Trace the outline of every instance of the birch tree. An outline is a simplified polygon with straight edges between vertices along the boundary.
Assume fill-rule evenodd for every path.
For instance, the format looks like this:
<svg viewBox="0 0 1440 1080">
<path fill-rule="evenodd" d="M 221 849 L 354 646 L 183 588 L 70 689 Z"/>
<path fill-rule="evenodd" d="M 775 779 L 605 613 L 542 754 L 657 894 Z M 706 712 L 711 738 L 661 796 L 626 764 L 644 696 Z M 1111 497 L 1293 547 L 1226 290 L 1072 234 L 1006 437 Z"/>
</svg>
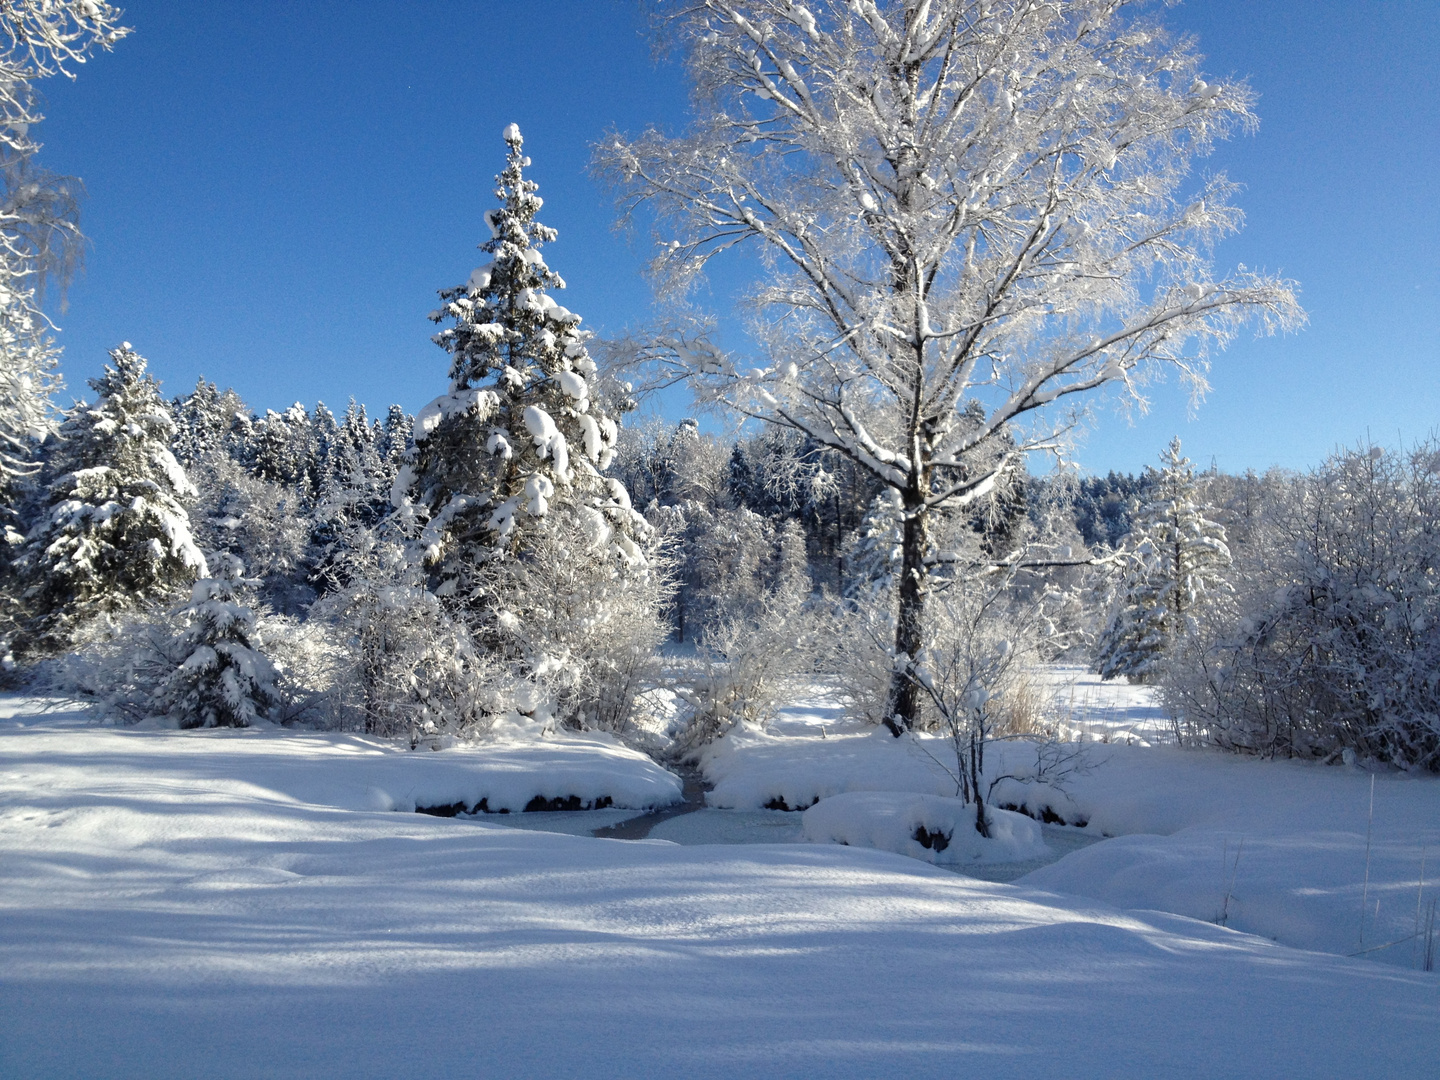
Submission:
<svg viewBox="0 0 1440 1080">
<path fill-rule="evenodd" d="M 1158 368 L 1175 370 L 1197 395 L 1204 390 L 1207 356 L 1251 320 L 1267 331 L 1302 320 L 1290 282 L 1241 268 L 1222 277 L 1211 270 L 1210 248 L 1242 223 L 1223 174 L 1183 190 L 1191 163 L 1222 137 L 1254 125 L 1253 94 L 1244 84 L 1204 82 L 1192 41 L 1172 38 L 1133 0 L 656 0 L 651 7 L 661 40 L 682 53 L 696 90 L 695 120 L 684 135 L 609 136 L 596 150 L 596 167 L 619 191 L 623 219 L 654 221 L 658 248 L 652 267 L 663 290 L 682 297 L 712 260 L 745 244 L 759 248 L 767 270 L 753 294 L 760 363 L 742 363 L 697 335 L 675 335 L 648 352 L 667 378 L 691 379 L 701 399 L 798 431 L 858 463 L 900 498 L 903 519 L 895 665 L 886 722 L 897 735 L 914 724 L 922 697 L 912 666 L 924 647 L 924 609 L 932 576 L 948 557 L 929 543 L 932 514 L 983 498 L 1019 456 L 1055 446 L 1084 403 L 1109 386 L 1141 404 L 1144 378 Z M 1017 437 L 1001 454 L 987 452 L 1007 428 Z M 984 408 L 983 424 L 966 420 L 970 401 Z"/>
<path fill-rule="evenodd" d="M 52 398 L 62 385 L 56 370 L 59 352 L 48 335 L 52 327 L 39 305 L 47 278 L 66 284 L 81 255 L 83 240 L 78 227 L 79 181 L 46 172 L 32 164 L 39 147 L 33 131 L 43 118 L 34 81 L 57 74 L 70 76 L 95 48 L 108 49 L 128 31 L 117 24 L 121 11 L 100 0 L 10 0 L 0 6 L 0 489 L 11 499 L 16 479 L 34 474 L 39 467 L 33 449 L 37 441 L 55 433 L 58 420 Z"/>
</svg>

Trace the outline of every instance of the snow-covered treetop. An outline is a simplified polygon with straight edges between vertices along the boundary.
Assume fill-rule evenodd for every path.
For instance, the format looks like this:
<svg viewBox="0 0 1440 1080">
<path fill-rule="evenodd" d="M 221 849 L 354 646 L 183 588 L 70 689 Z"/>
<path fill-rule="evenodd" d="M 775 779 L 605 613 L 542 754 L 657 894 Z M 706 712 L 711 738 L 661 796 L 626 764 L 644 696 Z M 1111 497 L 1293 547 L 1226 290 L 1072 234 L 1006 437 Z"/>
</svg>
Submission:
<svg viewBox="0 0 1440 1080">
<path fill-rule="evenodd" d="M 1133 0 L 702 0 L 654 0 L 658 28 L 683 52 L 703 105 L 687 135 L 614 136 L 597 148 L 597 166 L 616 183 L 626 213 L 654 214 L 658 248 L 653 267 L 663 286 L 684 292 L 717 254 L 751 240 L 774 261 L 757 294 L 767 355 L 760 366 L 738 363 L 702 341 L 676 340 L 658 352 L 668 378 L 693 377 L 702 395 L 799 430 L 855 460 L 898 489 L 933 471 L 930 505 L 971 494 L 988 476 L 965 466 L 968 453 L 1014 422 L 1109 384 L 1136 397 L 1147 364 L 1175 366 L 1197 391 L 1203 388 L 1206 354 L 1252 316 L 1268 326 L 1290 326 L 1302 318 L 1289 282 L 1245 271 L 1214 277 L 1207 252 L 1242 221 L 1223 174 L 1183 192 L 1190 161 L 1227 132 L 1253 125 L 1253 93 L 1242 83 L 1206 83 L 1190 41 L 1173 39 Z M 1069 421 L 1049 418 L 1016 452 L 1050 446 Z M 961 423 L 966 404 L 977 397 L 988 405 L 985 424 Z"/>
<path fill-rule="evenodd" d="M 194 489 L 168 446 L 175 426 L 170 410 L 162 399 L 155 379 L 147 373 L 147 362 L 125 341 L 110 353 L 111 361 L 100 376 L 88 382 L 99 397 L 94 404 L 76 406 L 62 430 L 66 449 L 61 456 L 71 472 L 102 467 L 126 478 L 141 478 L 156 485 L 159 491 L 174 497 L 194 495 Z"/>
<path fill-rule="evenodd" d="M 582 319 L 554 302 L 545 290 L 565 288 L 565 281 L 547 266 L 538 248 L 556 239 L 556 231 L 534 220 L 544 202 L 536 193 L 538 185 L 522 175 L 530 160 L 523 154 L 523 139 L 517 125 L 511 124 L 503 132 L 508 151 L 505 170 L 497 177 L 496 194 L 502 205 L 484 215 L 492 237 L 480 247 L 492 260 L 474 270 L 465 285 L 441 293 L 447 305 L 431 315 L 436 322 L 454 318 L 454 325 L 436 335 L 435 340 L 452 353 L 451 388 L 455 395 L 472 388 L 496 372 L 512 371 L 523 381 L 536 377 L 536 369 L 573 370 L 578 360 L 582 375 L 594 373 L 584 353 L 585 336 L 577 329 Z"/>
<path fill-rule="evenodd" d="M 433 339 L 451 354 L 450 391 L 416 413 L 411 459 L 396 479 L 391 501 L 425 508 L 429 517 L 422 540 L 430 562 L 452 562 L 441 555 L 455 534 L 483 535 L 494 550 L 517 542 L 528 521 L 547 517 L 553 501 L 573 506 L 585 522 L 596 550 L 620 549 L 627 561 L 640 560 L 632 536 L 646 532 L 645 520 L 632 510 L 621 486 L 600 476 L 612 461 L 619 428 L 606 411 L 580 317 L 554 301 L 548 290 L 564 289 L 564 280 L 547 266 L 539 247 L 556 239 L 556 231 L 535 220 L 543 202 L 523 172 L 529 164 L 518 125 L 503 130 L 508 159 L 494 190 L 502 205 L 483 215 L 491 235 L 480 247 L 491 258 L 462 285 L 440 292 L 444 306 L 431 314 L 432 321 L 449 324 Z"/>
</svg>

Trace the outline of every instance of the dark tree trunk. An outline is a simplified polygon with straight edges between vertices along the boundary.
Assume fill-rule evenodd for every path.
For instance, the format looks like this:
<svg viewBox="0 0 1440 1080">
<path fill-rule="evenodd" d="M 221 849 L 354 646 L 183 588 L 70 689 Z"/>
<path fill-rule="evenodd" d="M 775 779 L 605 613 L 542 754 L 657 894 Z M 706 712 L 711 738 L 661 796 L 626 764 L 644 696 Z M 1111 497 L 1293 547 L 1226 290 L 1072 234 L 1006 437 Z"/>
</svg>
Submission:
<svg viewBox="0 0 1440 1080">
<path fill-rule="evenodd" d="M 923 613 L 927 581 L 927 569 L 924 561 L 928 543 L 928 516 L 924 507 L 925 492 L 912 489 L 904 499 L 906 515 L 902 531 L 902 568 L 898 591 L 898 610 L 895 639 L 896 662 L 888 697 L 885 724 L 896 737 L 914 728 L 918 720 L 921 701 L 921 688 L 913 677 L 913 662 L 923 648 Z"/>
</svg>

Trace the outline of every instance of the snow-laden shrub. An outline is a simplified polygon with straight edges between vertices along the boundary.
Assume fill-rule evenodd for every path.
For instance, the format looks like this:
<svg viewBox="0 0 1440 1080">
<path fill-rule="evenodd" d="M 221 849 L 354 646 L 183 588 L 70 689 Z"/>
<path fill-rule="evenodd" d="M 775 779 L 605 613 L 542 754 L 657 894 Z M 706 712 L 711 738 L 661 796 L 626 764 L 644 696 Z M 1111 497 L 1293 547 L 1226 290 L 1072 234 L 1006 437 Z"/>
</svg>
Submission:
<svg viewBox="0 0 1440 1080">
<path fill-rule="evenodd" d="M 283 696 L 282 722 L 334 730 L 344 730 L 352 727 L 352 716 L 345 710 L 341 683 L 349 677 L 346 649 L 328 620 L 281 614 L 260 605 L 255 612 L 256 632 L 280 675 L 280 686 Z"/>
<path fill-rule="evenodd" d="M 532 533 L 527 557 L 496 559 L 485 569 L 485 582 L 498 603 L 479 632 L 497 657 L 507 658 L 516 677 L 542 688 L 547 710 L 560 722 L 573 728 L 622 732 L 629 726 L 638 695 L 655 674 L 657 648 L 670 634 L 662 612 L 670 593 L 669 558 L 657 545 L 647 542 L 635 564 L 605 557 L 580 519 L 559 513 Z"/>
<path fill-rule="evenodd" d="M 707 632 L 700 645 L 704 668 L 692 687 L 679 691 L 691 710 L 675 733 L 675 749 L 682 757 L 691 755 L 741 722 L 764 724 L 793 692 L 798 678 L 813 674 L 825 646 L 829 622 L 824 605 L 811 598 L 808 578 L 802 570 L 781 582 L 780 586 L 749 610 L 722 618 Z"/>
<path fill-rule="evenodd" d="M 918 655 L 898 662 L 891 654 L 894 607 L 885 588 L 871 591 L 869 603 L 851 605 L 836 613 L 835 652 L 831 661 L 853 711 L 879 725 L 887 722 L 892 673 L 903 666 L 923 694 L 917 729 L 943 734 L 945 751 L 932 750 L 933 740 L 913 744 L 947 773 L 955 784 L 955 796 L 974 808 L 975 825 L 985 835 L 989 794 L 999 779 L 987 770 L 986 750 L 997 738 L 1034 741 L 1043 757 L 1055 743 L 1055 726 L 1033 684 L 1042 640 L 1053 635 L 1049 617 L 1051 592 L 1026 579 L 1031 572 L 1020 567 L 991 567 L 953 576 L 927 603 L 923 648 Z M 1068 769 L 1037 766 L 1018 781 L 1049 783 L 1061 778 Z"/>
<path fill-rule="evenodd" d="M 1440 550 L 1440 446 L 1432 440 L 1407 453 L 1384 453 L 1379 447 L 1342 453 L 1271 497 L 1255 548 L 1240 569 L 1235 616 L 1217 615 L 1203 623 L 1177 656 L 1161 690 L 1186 735 L 1244 752 L 1338 758 L 1348 752 L 1401 766 L 1440 770 Z"/>
<path fill-rule="evenodd" d="M 409 736 L 413 742 L 427 735 L 477 735 L 486 732 L 499 703 L 492 701 L 496 667 L 476 646 L 466 627 L 447 613 L 437 597 L 425 589 L 422 574 L 410 561 L 403 538 L 386 532 L 366 530 L 351 539 L 347 573 L 349 584 L 318 602 L 312 615 L 331 624 L 342 654 L 330 699 L 339 715 L 361 731 L 382 736 Z"/>
</svg>

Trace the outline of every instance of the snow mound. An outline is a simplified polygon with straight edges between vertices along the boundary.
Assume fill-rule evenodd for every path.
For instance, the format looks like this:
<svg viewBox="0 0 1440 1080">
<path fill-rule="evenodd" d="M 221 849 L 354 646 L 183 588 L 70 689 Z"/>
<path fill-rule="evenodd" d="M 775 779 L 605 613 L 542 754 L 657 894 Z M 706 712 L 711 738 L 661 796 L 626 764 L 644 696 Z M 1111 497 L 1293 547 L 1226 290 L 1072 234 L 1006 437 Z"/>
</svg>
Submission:
<svg viewBox="0 0 1440 1080">
<path fill-rule="evenodd" d="M 396 754 L 389 757 L 391 781 L 378 780 L 367 790 L 367 801 L 372 808 L 427 812 L 446 817 L 464 813 L 516 813 L 528 811 L 584 810 L 607 808 L 652 809 L 683 801 L 681 780 L 640 753 L 601 733 L 558 737 L 448 749 L 439 754 Z"/>
<path fill-rule="evenodd" d="M 1044 857 L 1048 852 L 1038 823 L 1021 814 L 991 808 L 988 814 L 991 837 L 984 837 L 975 829 L 975 808 L 956 798 L 893 792 L 862 791 L 842 794 L 824 799 L 804 812 L 802 820 L 805 838 L 814 843 L 834 843 L 885 850 L 940 865 L 1015 862 Z"/>
<path fill-rule="evenodd" d="M 771 734 L 753 725 L 743 724 L 706 749 L 699 764 L 714 788 L 706 795 L 709 806 L 725 809 L 804 809 L 825 798 L 851 791 L 904 791 L 934 795 L 954 795 L 956 784 L 921 746 L 925 745 L 942 760 L 949 751 L 940 740 L 923 737 L 894 738 L 882 727 L 860 735 L 831 736 L 823 739 L 787 737 Z"/>
<path fill-rule="evenodd" d="M 193 764 L 221 786 L 236 785 L 285 803 L 350 811 L 411 813 L 423 808 L 442 816 L 479 811 L 495 813 L 600 808 L 647 810 L 683 802 L 682 781 L 642 753 L 603 733 L 537 733 L 508 725 L 509 736 L 471 745 L 408 749 L 393 741 L 349 733 L 291 731 L 271 726 L 186 732 L 94 727 L 86 714 L 52 713 L 37 727 L 34 718 L 46 702 L 0 694 L 0 730 L 26 731 L 31 746 L 57 768 L 78 767 L 93 753 L 142 771 L 165 759 Z M 84 785 L 90 799 L 103 795 L 97 779 Z M 83 740 L 68 730 L 70 724 L 82 727 Z"/>
</svg>

